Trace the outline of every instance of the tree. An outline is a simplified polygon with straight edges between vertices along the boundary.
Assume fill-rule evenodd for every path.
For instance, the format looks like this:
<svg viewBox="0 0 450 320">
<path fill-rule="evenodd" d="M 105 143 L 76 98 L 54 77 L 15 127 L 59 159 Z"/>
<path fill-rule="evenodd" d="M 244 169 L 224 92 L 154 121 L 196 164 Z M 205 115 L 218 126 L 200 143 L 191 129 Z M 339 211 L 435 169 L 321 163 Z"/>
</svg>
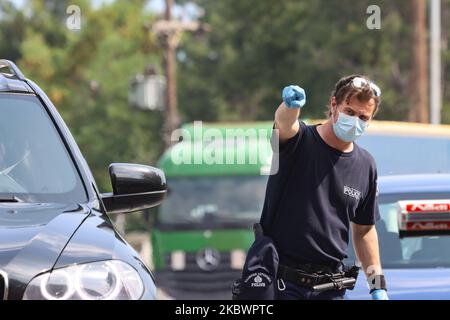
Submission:
<svg viewBox="0 0 450 320">
<path fill-rule="evenodd" d="M 111 187 L 107 169 L 111 162 L 133 162 L 150 164 L 155 163 L 163 147 L 160 134 L 161 118 L 158 113 L 147 113 L 129 108 L 127 98 L 129 78 L 137 73 L 142 72 L 148 64 L 160 65 L 161 53 L 156 44 L 156 40 L 144 27 L 145 23 L 154 20 L 154 16 L 145 10 L 146 1 L 142 0 L 127 1 L 119 0 L 94 9 L 89 1 L 76 1 L 81 8 L 82 26 L 81 31 L 71 31 L 66 28 L 66 9 L 69 1 L 48 0 L 44 1 L 33 0 L 27 8 L 28 14 L 24 16 L 22 9 L 16 8 L 8 1 L 3 0 L 0 4 L 7 9 L 0 21 L 0 39 L 10 38 L 9 42 L 16 45 L 8 46 L 0 42 L 0 56 L 15 60 L 27 76 L 37 82 L 49 96 L 56 106 L 73 133 L 77 142 L 86 158 L 101 190 L 110 191 Z M 20 21 L 24 27 L 18 33 L 14 29 Z"/>
<path fill-rule="evenodd" d="M 0 51 L 1 57 L 13 60 L 20 56 L 20 44 L 24 37 L 25 29 L 25 18 L 23 13 L 14 6 L 12 2 L 5 0 L 0 0 Z"/>
<path fill-rule="evenodd" d="M 428 71 L 428 55 L 426 17 L 426 0 L 412 0 L 413 18 L 413 33 L 412 48 L 413 56 L 411 78 L 410 82 L 412 102 L 409 112 L 409 121 L 429 123 L 429 119 L 428 78 L 429 78 Z"/>
<path fill-rule="evenodd" d="M 414 101 L 409 84 L 412 61 L 412 11 L 408 1 L 352 1 L 348 0 L 336 1 L 322 0 L 298 1 L 294 0 L 262 1 L 239 0 L 217 1 L 195 0 L 206 12 L 202 20 L 211 26 L 211 32 L 201 37 L 186 35 L 180 50 L 179 84 L 180 110 L 185 122 L 195 119 L 210 120 L 247 120 L 272 119 L 274 111 L 280 101 L 280 93 L 283 86 L 293 83 L 301 84 L 307 91 L 308 101 L 303 113 L 304 117 L 321 118 L 329 100 L 329 96 L 334 84 L 341 76 L 354 73 L 366 74 L 379 84 L 382 90 L 382 105 L 377 118 L 389 120 L 406 120 L 411 106 Z M 374 4 L 381 8 L 382 17 L 381 30 L 369 30 L 366 25 L 366 8 Z"/>
</svg>

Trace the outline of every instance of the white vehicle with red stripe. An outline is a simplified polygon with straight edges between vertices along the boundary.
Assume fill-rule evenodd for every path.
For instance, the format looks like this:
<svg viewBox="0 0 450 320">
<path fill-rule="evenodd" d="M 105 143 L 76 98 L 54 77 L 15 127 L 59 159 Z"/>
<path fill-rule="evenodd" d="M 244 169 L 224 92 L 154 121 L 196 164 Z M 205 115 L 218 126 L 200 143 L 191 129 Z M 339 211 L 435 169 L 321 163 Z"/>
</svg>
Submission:
<svg viewBox="0 0 450 320">
<path fill-rule="evenodd" d="M 450 234 L 450 200 L 404 200 L 398 202 L 398 213 L 399 235 L 402 238 L 408 236 L 442 235 L 446 234 Z"/>
</svg>

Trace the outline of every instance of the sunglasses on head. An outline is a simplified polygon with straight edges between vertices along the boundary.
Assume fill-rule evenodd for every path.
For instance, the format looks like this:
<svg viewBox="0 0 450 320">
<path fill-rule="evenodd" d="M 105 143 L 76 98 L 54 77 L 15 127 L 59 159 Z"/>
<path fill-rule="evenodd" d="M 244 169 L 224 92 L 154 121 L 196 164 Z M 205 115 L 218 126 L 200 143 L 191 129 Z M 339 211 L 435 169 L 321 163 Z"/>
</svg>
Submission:
<svg viewBox="0 0 450 320">
<path fill-rule="evenodd" d="M 350 85 L 351 85 L 355 88 L 361 89 L 366 86 L 370 86 L 373 92 L 376 97 L 380 97 L 381 95 L 381 91 L 379 87 L 375 84 L 372 82 L 367 80 L 367 79 L 360 77 L 355 77 L 345 86 Z"/>
</svg>

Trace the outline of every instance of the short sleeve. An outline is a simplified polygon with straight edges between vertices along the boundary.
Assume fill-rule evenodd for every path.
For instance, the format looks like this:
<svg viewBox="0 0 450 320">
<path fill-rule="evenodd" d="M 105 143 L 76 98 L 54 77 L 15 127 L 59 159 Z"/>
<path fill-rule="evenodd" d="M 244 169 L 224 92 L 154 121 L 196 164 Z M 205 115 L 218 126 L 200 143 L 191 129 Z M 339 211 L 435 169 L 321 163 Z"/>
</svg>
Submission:
<svg viewBox="0 0 450 320">
<path fill-rule="evenodd" d="M 274 122 L 273 128 L 273 132 L 271 140 L 271 143 L 272 149 L 274 153 L 285 154 L 291 153 L 295 151 L 298 146 L 299 142 L 300 141 L 306 126 L 306 125 L 303 121 L 299 121 L 300 126 L 298 131 L 293 137 L 288 140 L 281 143 L 279 139 L 278 132 Z"/>
<path fill-rule="evenodd" d="M 378 203 L 378 192 L 377 171 L 374 165 L 373 167 L 370 181 L 370 183 L 367 194 L 362 202 L 358 207 L 356 211 L 356 215 L 352 221 L 357 224 L 364 225 L 373 225 L 380 219 L 380 215 Z"/>
</svg>

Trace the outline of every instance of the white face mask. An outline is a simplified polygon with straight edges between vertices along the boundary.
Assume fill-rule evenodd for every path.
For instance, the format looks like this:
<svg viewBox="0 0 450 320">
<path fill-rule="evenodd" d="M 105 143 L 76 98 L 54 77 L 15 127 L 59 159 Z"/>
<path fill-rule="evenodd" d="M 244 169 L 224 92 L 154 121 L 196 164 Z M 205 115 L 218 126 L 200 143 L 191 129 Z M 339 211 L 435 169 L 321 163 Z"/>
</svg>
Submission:
<svg viewBox="0 0 450 320">
<path fill-rule="evenodd" d="M 352 142 L 359 138 L 359 137 L 363 135 L 368 125 L 368 122 L 362 120 L 355 116 L 350 116 L 336 110 L 339 114 L 337 122 L 333 124 L 333 130 L 336 136 L 341 140 L 347 142 Z"/>
</svg>

